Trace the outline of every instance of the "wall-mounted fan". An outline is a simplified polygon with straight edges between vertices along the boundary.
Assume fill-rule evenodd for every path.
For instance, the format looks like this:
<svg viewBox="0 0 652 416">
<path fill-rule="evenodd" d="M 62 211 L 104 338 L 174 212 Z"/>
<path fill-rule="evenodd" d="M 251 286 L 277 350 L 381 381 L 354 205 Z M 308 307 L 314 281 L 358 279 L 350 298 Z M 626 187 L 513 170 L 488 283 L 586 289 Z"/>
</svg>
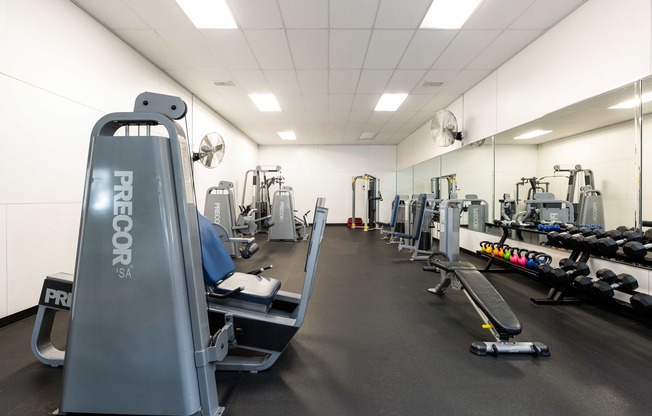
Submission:
<svg viewBox="0 0 652 416">
<path fill-rule="evenodd" d="M 222 136 L 214 132 L 212 132 L 205 135 L 200 142 L 199 152 L 193 153 L 193 161 L 200 161 L 206 168 L 214 168 L 222 161 L 225 153 L 225 144 Z"/>
<path fill-rule="evenodd" d="M 456 119 L 453 113 L 448 110 L 441 110 L 436 113 L 431 122 L 431 131 L 432 137 L 436 144 L 442 147 L 451 146 L 455 140 L 462 140 L 462 133 L 458 131 L 458 127 Z"/>
</svg>

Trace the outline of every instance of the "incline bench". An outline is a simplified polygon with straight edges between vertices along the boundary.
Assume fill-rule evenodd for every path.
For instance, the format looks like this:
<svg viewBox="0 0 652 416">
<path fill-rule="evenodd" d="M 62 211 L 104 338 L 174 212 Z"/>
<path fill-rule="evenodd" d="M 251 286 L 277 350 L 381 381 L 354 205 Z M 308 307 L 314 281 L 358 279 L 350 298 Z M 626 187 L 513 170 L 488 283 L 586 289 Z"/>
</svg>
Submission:
<svg viewBox="0 0 652 416">
<path fill-rule="evenodd" d="M 496 340 L 492 342 L 476 341 L 471 344 L 470 351 L 477 355 L 509 353 L 525 353 L 537 356 L 550 356 L 549 348 L 545 344 L 538 342 L 518 342 L 512 341 L 513 337 L 521 332 L 522 328 L 518 319 L 506 302 L 484 275 L 477 270 L 470 262 L 458 262 L 442 261 L 432 263 L 432 266 L 425 266 L 422 270 L 441 273 L 441 282 L 433 289 L 427 290 L 438 295 L 443 295 L 450 284 L 459 281 L 459 285 L 453 284 L 453 287 L 463 290 L 474 307 L 485 323 L 483 327 L 491 330 Z"/>
</svg>

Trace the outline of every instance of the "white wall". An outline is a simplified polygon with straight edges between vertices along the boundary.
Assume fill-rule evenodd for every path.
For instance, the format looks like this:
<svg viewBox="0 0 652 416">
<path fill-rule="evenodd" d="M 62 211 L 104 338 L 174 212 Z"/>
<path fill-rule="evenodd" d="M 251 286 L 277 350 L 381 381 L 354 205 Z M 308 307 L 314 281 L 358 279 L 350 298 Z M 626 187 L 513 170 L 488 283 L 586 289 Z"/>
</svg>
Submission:
<svg viewBox="0 0 652 416">
<path fill-rule="evenodd" d="M 259 165 L 281 165 L 282 175 L 286 180 L 285 185 L 293 186 L 295 198 L 295 209 L 300 214 L 314 208 L 316 197 L 326 197 L 326 206 L 329 210 L 328 223 L 345 223 L 352 214 L 352 177 L 367 174 L 380 178 L 381 190 L 384 199 L 380 207 L 379 220 L 388 222 L 391 212 L 391 203 L 396 192 L 396 146 L 362 145 L 360 146 L 259 146 Z M 356 217 L 364 217 L 364 205 L 360 202 L 356 202 Z M 358 182 L 357 195 L 362 194 L 362 184 Z"/>
<path fill-rule="evenodd" d="M 245 166 L 256 164 L 257 146 L 237 130 L 196 100 L 184 89 L 67 0 L 0 0 L 0 145 L 0 283 L 0 318 L 36 305 L 44 277 L 48 274 L 61 271 L 73 272 L 89 138 L 92 126 L 104 113 L 131 110 L 136 96 L 145 90 L 181 96 L 189 105 L 188 121 L 191 132 L 190 137 L 195 146 L 206 132 L 216 130 L 226 138 L 227 152 L 223 166 L 209 172 L 199 164 L 195 168 L 199 198 L 203 205 L 203 193 L 208 184 L 222 178 L 233 180 L 244 177 Z"/>
<path fill-rule="evenodd" d="M 470 143 L 538 118 L 546 114 L 629 83 L 652 74 L 651 58 L 652 20 L 652 3 L 648 0 L 589 0 L 561 22 L 552 28 L 520 53 L 508 61 L 449 107 L 461 122 L 465 136 L 464 143 Z M 426 124 L 397 145 L 397 166 L 399 170 L 436 156 L 440 151 L 433 144 Z M 464 106 L 459 107 L 460 99 Z"/>
</svg>

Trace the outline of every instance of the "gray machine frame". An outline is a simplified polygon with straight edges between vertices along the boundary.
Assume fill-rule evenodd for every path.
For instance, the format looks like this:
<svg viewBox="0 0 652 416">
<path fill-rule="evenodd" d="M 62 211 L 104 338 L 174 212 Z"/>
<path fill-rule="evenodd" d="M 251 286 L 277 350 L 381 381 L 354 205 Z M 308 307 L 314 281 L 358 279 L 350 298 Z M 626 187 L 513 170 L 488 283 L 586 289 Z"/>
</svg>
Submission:
<svg viewBox="0 0 652 416">
<path fill-rule="evenodd" d="M 225 324 L 213 333 L 209 332 L 207 305 L 202 275 L 201 253 L 189 147 L 182 128 L 174 121 L 184 117 L 187 107 L 180 98 L 145 92 L 137 97 L 133 112 L 108 114 L 98 121 L 92 130 L 84 193 L 67 341 L 60 409 L 61 413 L 95 413 L 161 415 L 221 415 L 225 409 L 219 405 L 216 385 L 215 362 L 225 357 L 229 340 L 234 337 L 232 323 Z M 167 137 L 152 133 L 152 128 L 165 130 Z M 152 261 L 148 256 L 162 256 L 162 261 Z M 122 130 L 125 136 L 116 136 Z"/>
<path fill-rule="evenodd" d="M 209 315 L 212 327 L 219 328 L 228 320 L 232 319 L 236 335 L 234 340 L 230 343 L 228 355 L 216 366 L 218 370 L 258 372 L 267 369 L 275 363 L 289 343 L 293 336 L 303 324 L 308 304 L 312 294 L 328 211 L 324 206 L 325 198 L 318 198 L 309 241 L 305 267 L 305 276 L 300 294 L 279 290 L 275 295 L 270 307 L 261 307 L 253 304 L 247 305 L 241 301 L 229 298 L 223 299 L 209 298 Z"/>
<path fill-rule="evenodd" d="M 274 226 L 270 228 L 268 235 L 268 241 L 285 241 L 296 242 L 300 240 L 307 240 L 308 236 L 307 230 L 308 226 L 305 216 L 309 213 L 304 214 L 304 218 L 299 218 L 295 215 L 294 202 L 294 194 L 292 186 L 284 186 L 274 192 L 272 207 L 272 219 Z"/>
<path fill-rule="evenodd" d="M 234 184 L 228 181 L 220 181 L 217 186 L 209 187 L 206 192 L 204 215 L 211 220 L 216 227 L 218 233 L 231 257 L 239 258 L 243 257 L 239 246 L 244 243 L 245 246 L 253 244 L 258 227 L 254 217 L 256 212 L 256 208 L 252 208 L 245 214 L 237 215 L 235 207 Z"/>
</svg>

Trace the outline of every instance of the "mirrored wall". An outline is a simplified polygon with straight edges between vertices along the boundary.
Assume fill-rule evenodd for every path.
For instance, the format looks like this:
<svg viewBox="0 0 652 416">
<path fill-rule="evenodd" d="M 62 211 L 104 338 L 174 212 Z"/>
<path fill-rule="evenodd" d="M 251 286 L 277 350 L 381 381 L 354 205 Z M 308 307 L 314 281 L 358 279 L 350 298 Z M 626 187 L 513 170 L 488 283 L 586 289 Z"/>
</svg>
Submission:
<svg viewBox="0 0 652 416">
<path fill-rule="evenodd" d="M 599 202 L 603 220 L 585 213 L 588 220 L 602 222 L 608 230 L 623 225 L 630 227 L 640 224 L 641 220 L 652 220 L 652 145 L 652 132 L 648 132 L 647 125 L 652 129 L 652 77 L 556 111 L 526 124 L 485 139 L 483 144 L 468 145 L 405 169 L 397 174 L 398 192 L 404 195 L 432 192 L 431 178 L 455 174 L 460 199 L 471 193 L 488 202 L 488 220 L 500 219 L 507 201 L 512 201 L 516 212 L 522 212 L 534 193 L 548 192 L 554 200 L 569 201 L 577 211 L 580 198 L 589 197 L 593 207 Z M 529 140 L 517 138 L 535 131 L 546 132 Z"/>
</svg>

